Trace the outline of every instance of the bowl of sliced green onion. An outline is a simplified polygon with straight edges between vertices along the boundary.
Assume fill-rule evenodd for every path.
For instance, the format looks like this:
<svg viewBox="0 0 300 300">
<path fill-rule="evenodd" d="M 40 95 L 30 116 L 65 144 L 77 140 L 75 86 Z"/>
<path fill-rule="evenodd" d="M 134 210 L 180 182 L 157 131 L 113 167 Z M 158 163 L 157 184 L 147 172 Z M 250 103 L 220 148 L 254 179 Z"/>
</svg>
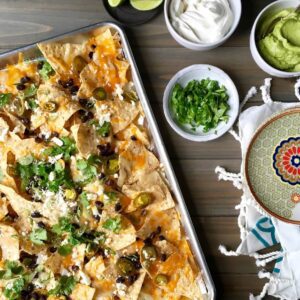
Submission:
<svg viewBox="0 0 300 300">
<path fill-rule="evenodd" d="M 239 113 L 239 96 L 235 84 L 225 72 L 215 66 L 203 64 L 198 64 L 187 67 L 175 74 L 169 82 L 165 90 L 163 100 L 163 107 L 165 116 L 170 126 L 181 136 L 189 140 L 200 142 L 208 141 L 216 139 L 226 133 L 233 125 Z"/>
</svg>

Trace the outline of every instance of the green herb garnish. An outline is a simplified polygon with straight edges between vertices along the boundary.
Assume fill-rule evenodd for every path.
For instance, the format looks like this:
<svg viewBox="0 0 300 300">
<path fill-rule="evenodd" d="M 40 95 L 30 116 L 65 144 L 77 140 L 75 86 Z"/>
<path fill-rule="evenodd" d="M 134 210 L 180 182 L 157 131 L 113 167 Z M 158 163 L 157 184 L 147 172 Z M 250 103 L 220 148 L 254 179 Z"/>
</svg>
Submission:
<svg viewBox="0 0 300 300">
<path fill-rule="evenodd" d="M 12 97 L 12 94 L 10 93 L 0 93 L 0 108 L 1 108 L 8 104 L 10 101 Z"/>
<path fill-rule="evenodd" d="M 119 233 L 121 231 L 122 227 L 122 220 L 120 216 L 116 216 L 116 217 L 109 218 L 103 223 L 102 227 L 109 230 L 114 232 L 115 233 Z"/>
<path fill-rule="evenodd" d="M 196 80 L 190 81 L 184 89 L 180 84 L 176 84 L 173 89 L 171 99 L 171 107 L 176 118 L 179 123 L 185 125 L 190 125 L 194 131 L 198 126 L 203 126 L 203 132 L 207 132 L 212 129 L 216 128 L 221 121 L 227 122 L 229 118 L 227 114 L 230 107 L 228 103 L 229 96 L 225 87 L 219 85 L 219 82 L 208 78 L 200 81 Z"/>
<path fill-rule="evenodd" d="M 76 166 L 78 170 L 80 170 L 82 177 L 82 182 L 87 183 L 91 182 L 97 175 L 97 168 L 95 164 L 93 159 L 90 160 L 80 159 L 76 161 Z"/>
<path fill-rule="evenodd" d="M 36 228 L 30 233 L 29 237 L 31 241 L 35 244 L 39 245 L 43 245 L 44 243 L 47 239 L 47 233 L 46 229 L 40 228 Z"/>
<path fill-rule="evenodd" d="M 21 292 L 24 288 L 26 284 L 25 280 L 23 277 L 19 277 L 12 282 L 7 284 L 5 288 L 3 293 L 5 297 L 9 300 L 16 300 L 20 299 Z"/>
<path fill-rule="evenodd" d="M 76 147 L 75 141 L 71 138 L 67 137 L 61 137 L 60 139 L 63 143 L 63 145 L 61 146 L 56 145 L 49 148 L 44 151 L 44 155 L 51 156 L 51 157 L 63 154 L 63 158 L 65 161 L 69 161 L 71 156 L 75 154 L 77 150 Z"/>
<path fill-rule="evenodd" d="M 50 64 L 46 61 L 44 61 L 43 66 L 41 70 L 39 70 L 39 73 L 42 78 L 44 81 L 48 80 L 50 76 L 54 75 L 55 72 L 54 71 Z"/>
<path fill-rule="evenodd" d="M 60 187 L 70 188 L 74 187 L 74 183 L 71 178 L 69 170 L 65 168 L 59 169 L 57 164 L 52 164 L 47 162 L 35 160 L 31 156 L 27 156 L 20 159 L 16 166 L 16 175 L 20 177 L 21 181 L 21 186 L 22 190 L 29 190 L 34 191 L 35 189 L 42 190 L 48 190 L 54 192 L 58 192 Z M 49 176 L 51 172 L 54 176 L 54 180 L 50 180 Z"/>
<path fill-rule="evenodd" d="M 76 284 L 76 281 L 74 277 L 72 276 L 62 276 L 59 280 L 59 281 L 56 287 L 53 289 L 49 291 L 49 295 L 63 296 L 67 296 L 71 294 Z"/>
<path fill-rule="evenodd" d="M 32 97 L 36 95 L 37 91 L 38 88 L 34 85 L 36 84 L 32 84 L 28 86 L 24 91 L 24 98 L 28 98 Z"/>
</svg>

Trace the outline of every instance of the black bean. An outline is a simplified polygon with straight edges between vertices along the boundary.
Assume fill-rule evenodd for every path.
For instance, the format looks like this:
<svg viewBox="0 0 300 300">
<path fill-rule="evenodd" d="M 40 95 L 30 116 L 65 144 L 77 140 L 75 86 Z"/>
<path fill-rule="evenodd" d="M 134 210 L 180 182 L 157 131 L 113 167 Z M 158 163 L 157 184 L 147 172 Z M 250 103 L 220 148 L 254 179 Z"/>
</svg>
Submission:
<svg viewBox="0 0 300 300">
<path fill-rule="evenodd" d="M 50 135 L 52 135 L 52 137 L 59 137 L 59 133 L 58 132 L 54 132 Z"/>
<path fill-rule="evenodd" d="M 75 265 L 74 265 L 71 267 L 74 272 L 78 271 L 79 270 L 79 266 Z"/>
<path fill-rule="evenodd" d="M 45 62 L 41 61 L 37 64 L 37 69 L 40 70 L 43 68 L 44 63 Z"/>
<path fill-rule="evenodd" d="M 165 240 L 165 237 L 162 235 L 161 235 L 157 238 L 161 241 Z"/>
<path fill-rule="evenodd" d="M 70 224 L 76 229 L 80 229 L 80 225 L 76 223 L 75 223 Z"/>
<path fill-rule="evenodd" d="M 53 246 L 52 245 L 49 249 L 50 253 L 55 253 L 57 250 L 57 248 Z"/>
<path fill-rule="evenodd" d="M 64 86 L 64 82 L 60 79 L 59 78 L 58 83 L 59 85 Z"/>
<path fill-rule="evenodd" d="M 98 200 L 95 202 L 95 203 L 97 207 L 98 208 L 102 208 L 104 205 L 104 203 Z"/>
<path fill-rule="evenodd" d="M 41 221 L 40 221 L 37 223 L 38 227 L 45 229 L 46 227 L 46 225 Z"/>
<path fill-rule="evenodd" d="M 30 119 L 25 117 L 21 117 L 20 120 L 25 126 L 28 126 L 30 123 Z"/>
<path fill-rule="evenodd" d="M 83 123 L 84 123 L 94 118 L 94 114 L 92 112 L 88 111 L 83 111 L 83 113 L 81 109 L 79 112 L 80 114 L 80 118 Z"/>
<path fill-rule="evenodd" d="M 98 175 L 98 179 L 101 180 L 105 178 L 105 174 L 102 172 Z"/>
<path fill-rule="evenodd" d="M 149 237 L 151 240 L 155 238 L 156 233 L 154 232 L 152 232 Z"/>
<path fill-rule="evenodd" d="M 89 261 L 89 259 L 86 255 L 84 258 L 84 264 L 87 264 Z"/>
<path fill-rule="evenodd" d="M 131 138 L 132 141 L 136 141 L 137 140 L 136 136 L 132 135 Z"/>
<path fill-rule="evenodd" d="M 90 51 L 88 55 L 90 59 L 92 59 L 94 54 L 94 52 L 91 51 L 91 53 Z"/>
<path fill-rule="evenodd" d="M 28 295 L 31 294 L 26 290 L 22 290 L 20 294 L 22 300 L 24 300 L 28 299 Z"/>
<path fill-rule="evenodd" d="M 138 276 L 137 274 L 133 274 L 133 275 L 128 276 L 128 283 L 131 285 L 132 284 L 137 280 Z"/>
<path fill-rule="evenodd" d="M 35 138 L 35 142 L 38 143 L 42 143 L 43 142 L 43 138 L 39 136 L 36 136 Z"/>
<path fill-rule="evenodd" d="M 161 230 L 161 226 L 158 226 L 155 233 L 158 235 L 160 234 L 162 229 Z"/>
<path fill-rule="evenodd" d="M 96 214 L 98 215 L 93 215 L 93 217 L 96 221 L 100 221 L 101 218 L 100 215 Z"/>
<path fill-rule="evenodd" d="M 146 216 L 147 212 L 147 210 L 146 209 L 142 209 L 141 212 L 141 216 Z"/>
<path fill-rule="evenodd" d="M 167 255 L 166 254 L 162 254 L 160 259 L 161 259 L 162 262 L 166 261 L 167 257 Z"/>
<path fill-rule="evenodd" d="M 105 183 L 106 185 L 112 187 L 116 187 L 116 182 L 112 179 L 108 179 Z"/>
<path fill-rule="evenodd" d="M 38 218 L 42 217 L 41 213 L 37 211 L 34 211 L 31 215 L 32 218 Z"/>
<path fill-rule="evenodd" d="M 27 291 L 32 292 L 34 289 L 34 285 L 31 283 L 29 283 L 26 288 Z"/>
<path fill-rule="evenodd" d="M 20 81 L 21 84 L 25 84 L 31 81 L 30 77 L 26 76 L 25 76 L 21 78 Z"/>
<path fill-rule="evenodd" d="M 120 212 L 122 209 L 122 205 L 118 202 L 116 203 L 114 208 L 116 212 Z"/>
<path fill-rule="evenodd" d="M 78 194 L 82 193 L 82 189 L 83 190 L 81 186 L 76 186 L 75 189 Z"/>
<path fill-rule="evenodd" d="M 95 43 L 94 45 L 93 43 L 91 46 L 92 49 L 95 49 L 96 47 Z"/>
<path fill-rule="evenodd" d="M 126 278 L 122 276 L 119 276 L 118 278 L 117 276 L 116 283 L 124 283 L 126 280 Z"/>
<path fill-rule="evenodd" d="M 152 242 L 151 237 L 150 239 L 149 237 L 145 239 L 144 242 L 145 245 L 152 245 Z"/>
<path fill-rule="evenodd" d="M 39 298 L 39 294 L 35 292 L 31 294 L 29 300 L 38 300 Z"/>
<path fill-rule="evenodd" d="M 79 99 L 79 103 L 83 108 L 88 109 L 89 109 L 93 108 L 94 104 L 91 100 L 86 99 L 82 98 Z"/>
<path fill-rule="evenodd" d="M 21 91 L 24 90 L 25 90 L 26 86 L 23 84 L 22 83 L 18 83 L 16 86 L 17 90 Z"/>
<path fill-rule="evenodd" d="M 141 239 L 142 238 L 136 237 L 136 241 L 140 241 Z"/>
<path fill-rule="evenodd" d="M 114 154 L 115 153 L 110 143 L 106 143 L 108 144 L 98 145 L 97 148 L 99 149 L 101 156 L 110 156 Z"/>
<path fill-rule="evenodd" d="M 79 87 L 74 85 L 74 87 L 73 85 L 70 89 L 70 92 L 72 95 L 76 95 L 79 89 Z"/>
<path fill-rule="evenodd" d="M 121 300 L 119 296 L 115 295 L 113 296 L 113 300 Z"/>
<path fill-rule="evenodd" d="M 71 78 L 66 81 L 64 86 L 66 87 L 70 87 L 74 85 L 74 80 Z"/>
<path fill-rule="evenodd" d="M 105 252 L 102 248 L 100 248 L 98 249 L 96 254 L 102 256 L 104 259 L 106 257 Z"/>
</svg>

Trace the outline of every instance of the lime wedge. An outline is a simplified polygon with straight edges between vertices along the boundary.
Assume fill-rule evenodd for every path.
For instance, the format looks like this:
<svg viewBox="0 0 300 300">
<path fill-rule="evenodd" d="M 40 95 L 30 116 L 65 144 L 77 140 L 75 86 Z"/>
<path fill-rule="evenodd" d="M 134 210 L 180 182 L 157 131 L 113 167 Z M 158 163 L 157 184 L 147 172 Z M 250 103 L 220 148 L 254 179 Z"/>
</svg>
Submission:
<svg viewBox="0 0 300 300">
<path fill-rule="evenodd" d="M 108 0 L 109 5 L 112 7 L 116 7 L 120 5 L 124 0 Z"/>
<path fill-rule="evenodd" d="M 162 0 L 130 0 L 130 3 L 135 9 L 143 11 L 151 10 L 156 8 L 164 1 Z"/>
</svg>

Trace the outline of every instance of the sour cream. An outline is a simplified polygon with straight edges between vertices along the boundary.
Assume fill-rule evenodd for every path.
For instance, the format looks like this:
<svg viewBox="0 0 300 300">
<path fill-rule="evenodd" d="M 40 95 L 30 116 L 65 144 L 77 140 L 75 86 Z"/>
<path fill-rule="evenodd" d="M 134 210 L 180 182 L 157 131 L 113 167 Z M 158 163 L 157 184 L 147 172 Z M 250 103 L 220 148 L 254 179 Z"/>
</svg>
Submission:
<svg viewBox="0 0 300 300">
<path fill-rule="evenodd" d="M 233 23 L 233 13 L 227 0 L 172 0 L 170 4 L 170 18 L 172 25 L 179 35 L 188 40 L 197 43 L 212 43 L 217 42 L 223 38 L 229 31 Z"/>
</svg>

